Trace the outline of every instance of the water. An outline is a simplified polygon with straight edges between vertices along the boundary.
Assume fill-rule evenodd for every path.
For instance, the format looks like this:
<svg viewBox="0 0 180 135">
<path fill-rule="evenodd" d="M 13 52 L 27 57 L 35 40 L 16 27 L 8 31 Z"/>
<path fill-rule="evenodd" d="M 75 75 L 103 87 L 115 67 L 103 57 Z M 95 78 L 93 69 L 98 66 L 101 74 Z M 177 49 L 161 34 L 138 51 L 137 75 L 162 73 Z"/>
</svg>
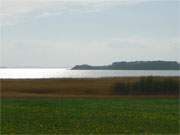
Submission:
<svg viewBox="0 0 180 135">
<path fill-rule="evenodd" d="M 31 68 L 25 69 L 10 68 L 6 69 L 0 69 L 0 79 L 9 79 L 7 78 L 16 79 L 21 79 L 46 78 L 91 78 L 110 77 L 119 77 L 138 76 L 180 76 L 180 71 L 178 70 L 73 70 L 61 68 L 43 69 Z"/>
</svg>

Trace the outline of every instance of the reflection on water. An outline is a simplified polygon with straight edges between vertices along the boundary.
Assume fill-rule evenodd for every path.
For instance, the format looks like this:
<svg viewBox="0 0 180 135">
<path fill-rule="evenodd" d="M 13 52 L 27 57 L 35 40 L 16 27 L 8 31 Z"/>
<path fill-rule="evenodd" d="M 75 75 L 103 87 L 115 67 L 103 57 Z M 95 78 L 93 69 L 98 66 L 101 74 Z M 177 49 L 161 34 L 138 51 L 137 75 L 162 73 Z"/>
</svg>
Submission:
<svg viewBox="0 0 180 135">
<path fill-rule="evenodd" d="M 180 74 L 179 70 L 72 70 L 59 68 L 45 69 L 37 69 L 33 68 L 25 69 L 9 68 L 7 69 L 0 69 L 0 78 L 23 78 L 89 78 L 108 77 L 113 77 L 132 76 L 180 76 Z"/>
</svg>

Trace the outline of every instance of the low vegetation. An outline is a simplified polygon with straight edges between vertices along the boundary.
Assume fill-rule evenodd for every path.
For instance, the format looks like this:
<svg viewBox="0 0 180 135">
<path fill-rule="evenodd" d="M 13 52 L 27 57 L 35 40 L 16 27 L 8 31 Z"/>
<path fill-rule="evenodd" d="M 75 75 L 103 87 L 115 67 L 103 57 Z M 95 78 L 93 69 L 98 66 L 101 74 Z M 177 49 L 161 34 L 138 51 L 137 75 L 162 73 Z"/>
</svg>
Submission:
<svg viewBox="0 0 180 135">
<path fill-rule="evenodd" d="M 1 134 L 31 134 L 35 135 L 44 134 L 131 134 L 135 135 L 144 134 L 179 134 L 179 99 L 2 99 L 1 102 Z"/>
<path fill-rule="evenodd" d="M 44 134 L 138 134 L 179 134 L 179 125 L 180 127 L 179 118 L 179 77 L 133 77 L 123 77 L 119 78 L 77 79 L 34 79 L 16 80 L 10 79 L 4 80 L 0 80 L 1 100 L 1 113 L 0 134 L 31 134 L 35 135 Z"/>
<path fill-rule="evenodd" d="M 114 87 L 115 93 L 119 94 L 120 95 L 179 95 L 180 81 L 178 78 L 167 78 L 149 77 L 141 77 L 141 78 L 137 80 L 132 82 L 133 81 L 120 82 L 116 83 Z"/>
<path fill-rule="evenodd" d="M 147 95 L 145 96 L 151 95 L 174 96 L 178 97 L 180 80 L 179 81 L 179 77 L 120 77 L 116 78 L 105 78 L 83 79 L 21 79 L 17 80 L 9 79 L 0 81 L 1 87 L 1 96 L 4 98 L 38 98 L 42 97 L 45 98 L 49 97 L 53 98 L 66 97 L 91 97 L 91 98 L 118 97 L 125 95 Z"/>
</svg>

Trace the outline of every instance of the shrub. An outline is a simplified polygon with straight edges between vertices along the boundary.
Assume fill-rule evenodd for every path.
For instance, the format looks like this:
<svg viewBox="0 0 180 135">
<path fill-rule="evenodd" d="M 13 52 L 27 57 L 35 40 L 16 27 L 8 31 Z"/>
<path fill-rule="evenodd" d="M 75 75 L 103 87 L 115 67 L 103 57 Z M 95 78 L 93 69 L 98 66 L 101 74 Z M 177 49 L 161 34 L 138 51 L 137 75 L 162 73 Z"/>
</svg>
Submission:
<svg viewBox="0 0 180 135">
<path fill-rule="evenodd" d="M 180 85 L 179 81 L 180 82 L 178 78 L 164 77 L 142 77 L 138 80 L 133 82 L 120 82 L 115 84 L 114 88 L 114 92 L 119 95 L 126 95 L 143 94 L 148 95 L 167 94 L 179 94 Z"/>
</svg>

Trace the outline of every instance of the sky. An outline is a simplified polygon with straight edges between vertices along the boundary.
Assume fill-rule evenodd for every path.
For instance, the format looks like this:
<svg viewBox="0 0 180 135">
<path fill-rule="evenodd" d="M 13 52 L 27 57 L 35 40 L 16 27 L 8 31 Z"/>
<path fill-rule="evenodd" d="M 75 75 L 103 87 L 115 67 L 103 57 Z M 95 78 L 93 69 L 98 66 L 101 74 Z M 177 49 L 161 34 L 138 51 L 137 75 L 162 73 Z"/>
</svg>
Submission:
<svg viewBox="0 0 180 135">
<path fill-rule="evenodd" d="M 11 67 L 72 67 L 75 65 L 83 64 L 98 65 L 106 65 L 116 61 L 165 60 L 180 61 L 180 0 L 0 0 L 0 33 L 0 66 Z"/>
</svg>

